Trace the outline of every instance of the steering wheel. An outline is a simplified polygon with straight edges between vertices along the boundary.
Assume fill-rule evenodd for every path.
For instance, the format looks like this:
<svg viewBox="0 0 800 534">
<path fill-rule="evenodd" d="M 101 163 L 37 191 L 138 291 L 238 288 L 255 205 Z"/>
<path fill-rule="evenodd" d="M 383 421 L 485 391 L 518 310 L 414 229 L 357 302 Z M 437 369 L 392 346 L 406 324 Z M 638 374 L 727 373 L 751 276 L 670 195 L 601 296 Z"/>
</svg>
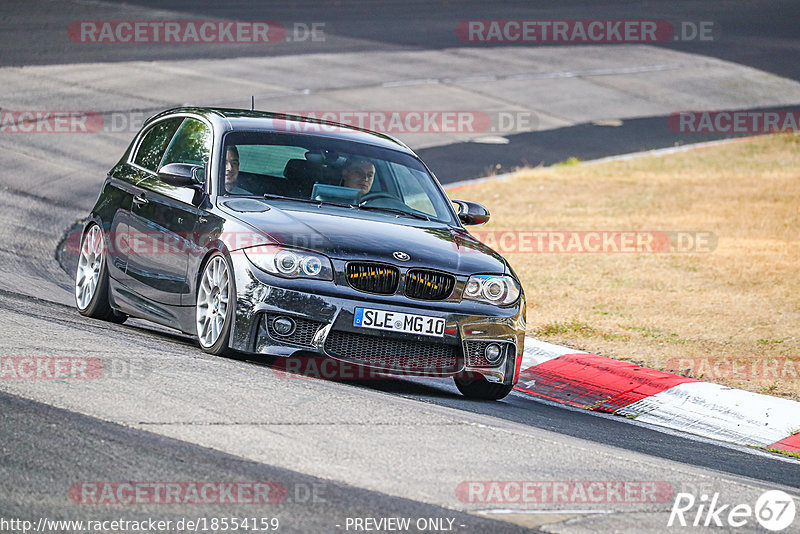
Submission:
<svg viewBox="0 0 800 534">
<path fill-rule="evenodd" d="M 359 205 L 362 205 L 370 201 L 381 198 L 388 198 L 396 200 L 398 199 L 395 196 L 389 193 L 385 192 L 374 192 L 372 193 L 368 193 L 361 197 L 360 202 L 359 200 Z"/>
</svg>

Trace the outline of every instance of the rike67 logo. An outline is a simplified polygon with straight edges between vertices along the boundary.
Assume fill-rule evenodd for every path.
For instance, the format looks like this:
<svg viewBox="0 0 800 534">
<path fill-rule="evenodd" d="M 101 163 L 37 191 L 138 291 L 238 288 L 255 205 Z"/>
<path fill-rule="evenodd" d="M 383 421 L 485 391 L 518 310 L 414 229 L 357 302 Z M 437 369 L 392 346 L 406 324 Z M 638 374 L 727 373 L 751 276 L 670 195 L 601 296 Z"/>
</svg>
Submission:
<svg viewBox="0 0 800 534">
<path fill-rule="evenodd" d="M 779 490 L 765 491 L 757 500 L 754 507 L 746 503 L 734 505 L 720 503 L 719 492 L 712 495 L 702 494 L 698 500 L 694 494 L 681 492 L 676 495 L 670 514 L 667 527 L 721 527 L 727 529 L 742 527 L 752 523 L 753 518 L 765 529 L 776 532 L 785 530 L 794 522 L 796 511 L 795 502 L 789 494 Z"/>
</svg>

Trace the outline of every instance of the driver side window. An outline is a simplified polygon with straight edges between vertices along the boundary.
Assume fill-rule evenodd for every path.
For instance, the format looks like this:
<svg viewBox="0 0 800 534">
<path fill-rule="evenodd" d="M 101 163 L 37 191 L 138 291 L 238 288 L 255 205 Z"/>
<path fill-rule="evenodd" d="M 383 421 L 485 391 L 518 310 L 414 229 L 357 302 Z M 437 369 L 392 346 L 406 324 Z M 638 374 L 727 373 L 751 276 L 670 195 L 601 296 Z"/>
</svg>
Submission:
<svg viewBox="0 0 800 534">
<path fill-rule="evenodd" d="M 171 163 L 185 163 L 205 166 L 208 162 L 211 149 L 212 139 L 210 128 L 202 121 L 192 118 L 185 118 L 172 140 L 161 162 L 161 166 Z"/>
</svg>

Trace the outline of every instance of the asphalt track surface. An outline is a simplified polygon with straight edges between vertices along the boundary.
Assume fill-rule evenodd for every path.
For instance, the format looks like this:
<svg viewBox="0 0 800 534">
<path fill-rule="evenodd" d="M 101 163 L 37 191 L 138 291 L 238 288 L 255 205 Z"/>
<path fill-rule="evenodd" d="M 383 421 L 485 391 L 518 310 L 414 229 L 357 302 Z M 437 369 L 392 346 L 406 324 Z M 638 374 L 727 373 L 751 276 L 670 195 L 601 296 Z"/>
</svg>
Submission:
<svg viewBox="0 0 800 534">
<path fill-rule="evenodd" d="M 257 509 L 259 518 L 278 519 L 281 531 L 304 532 L 334 531 L 337 524 L 344 525 L 347 517 L 385 517 L 450 518 L 455 526 L 469 524 L 470 529 L 488 532 L 524 532 L 525 528 L 405 499 L 395 498 L 265 465 L 193 445 L 91 418 L 42 404 L 0 393 L 0 418 L 4 434 L 12 439 L 3 450 L 4 460 L 0 468 L 6 487 L 17 489 L 2 502 L 3 516 L 30 518 L 39 517 L 79 519 L 64 502 L 64 496 L 75 481 L 86 482 L 112 480 L 185 481 L 260 481 L 281 483 L 275 498 L 282 502 Z M 183 518 L 216 517 L 252 517 L 253 505 L 243 504 L 235 506 L 225 503 L 200 509 L 196 506 L 170 507 L 167 513 L 154 509 L 126 510 L 125 519 L 141 521 L 156 515 L 159 520 L 177 522 Z M 100 521 L 119 519 L 119 508 L 105 507 L 99 513 L 93 509 L 89 516 Z M 71 478 L 54 478 L 53 473 L 69 473 Z M 38 451 L 34 458 L 30 453 L 31 449 Z"/>
<path fill-rule="evenodd" d="M 250 506 L 80 506 L 68 499 L 69 488 L 80 481 L 280 481 L 295 498 L 257 511 L 280 518 L 283 532 L 340 532 L 347 517 L 452 517 L 460 532 L 514 532 L 523 530 L 502 513 L 478 514 L 504 505 L 464 503 L 455 498 L 455 486 L 464 480 L 665 480 L 677 488 L 710 488 L 734 502 L 752 502 L 762 491 L 779 487 L 797 496 L 800 485 L 798 462 L 754 450 L 678 435 L 620 418 L 586 413 L 516 393 L 497 403 L 465 401 L 450 382 L 423 379 L 382 381 L 278 380 L 268 358 L 246 361 L 205 356 L 189 338 L 136 320 L 120 326 L 81 318 L 70 304 L 71 271 L 68 257 L 63 271 L 54 260 L 56 243 L 74 220 L 85 214 L 97 191 L 79 186 L 56 201 L 52 192 L 29 191 L 18 185 L 58 168 L 58 163 L 35 159 L 21 150 L 4 168 L 0 205 L 4 207 L 0 264 L 0 328 L 4 333 L 3 356 L 91 356 L 132 365 L 141 372 L 93 381 L 3 381 L 0 396 L 0 517 L 83 519 L 254 515 Z M 452 20 L 476 18 L 634 18 L 719 21 L 726 41 L 703 48 L 704 53 L 799 80 L 800 66 L 795 60 L 800 47 L 795 23 L 800 7 L 792 3 L 692 2 L 643 6 L 590 2 L 562 2 L 556 10 L 529 3 L 293 3 L 290 8 L 255 2 L 152 2 L 153 6 L 194 16 L 279 20 L 322 20 L 336 37 L 326 44 L 326 52 L 409 47 L 436 49 L 453 45 Z M 506 146 L 457 144 L 420 150 L 438 174 L 457 180 L 479 176 L 487 166 L 550 163 L 574 156 L 584 159 L 676 144 L 667 133 L 653 134 L 664 117 L 629 120 L 620 128 L 587 125 L 523 134 Z M 162 48 L 74 49 L 41 36 L 85 16 L 87 5 L 98 10 L 97 20 L 115 20 L 113 4 L 34 3 L 0 6 L 5 23 L 0 50 L 1 65 L 45 65 L 158 58 L 243 57 L 253 51 L 228 47 Z M 648 506 L 623 505 L 552 507 L 540 503 L 514 506 L 523 525 L 558 532 L 624 531 L 657 532 L 665 529 L 670 501 Z M 74 160 L 95 170 L 108 167 L 88 152 L 74 155 Z M 298 48 L 275 45 L 274 55 L 315 52 L 311 42 Z M 315 485 L 323 499 L 298 498 Z M 543 512 L 562 512 L 561 520 L 542 520 Z M 691 49 L 687 42 L 663 45 Z"/>
<path fill-rule="evenodd" d="M 309 54 L 318 52 L 335 53 L 382 50 L 438 50 L 456 46 L 479 49 L 506 44 L 461 42 L 453 27 L 461 20 L 617 20 L 665 20 L 677 27 L 684 23 L 713 22 L 713 40 L 660 42 L 654 46 L 712 57 L 754 68 L 800 82 L 800 31 L 794 21 L 800 17 L 800 4 L 789 1 L 753 1 L 615 2 L 575 1 L 551 2 L 413 1 L 348 2 L 340 0 L 281 3 L 244 1 L 164 1 L 57 3 L 59 9 L 49 9 L 51 3 L 38 0 L 27 2 L 7 2 L 0 7 L 4 22 L 0 65 L 8 66 L 171 59 L 215 59 Z M 504 172 L 526 165 L 548 165 L 574 157 L 581 160 L 736 136 L 729 133 L 685 135 L 668 131 L 665 115 L 626 121 L 618 128 L 584 124 L 555 130 L 514 134 L 505 145 L 452 144 L 418 151 L 443 183 L 485 176 L 487 172 Z M 80 20 L 123 20 L 117 7 L 140 6 L 156 9 L 156 18 L 170 18 L 165 13 L 185 13 L 186 19 L 276 21 L 291 29 L 296 24 L 323 23 L 326 37 L 324 43 L 306 40 L 257 46 L 196 44 L 172 47 L 153 44 L 88 46 L 63 40 L 63 27 Z"/>
<path fill-rule="evenodd" d="M 501 19 L 548 20 L 591 19 L 664 20 L 674 23 L 685 21 L 714 21 L 717 40 L 709 42 L 664 42 L 656 45 L 679 50 L 695 52 L 758 68 L 787 78 L 800 79 L 800 66 L 795 59 L 800 51 L 796 21 L 800 15 L 800 5 L 791 1 L 736 1 L 628 2 L 563 0 L 557 3 L 520 1 L 489 2 L 474 0 L 459 1 L 379 0 L 373 2 L 300 0 L 291 3 L 239 1 L 222 2 L 211 0 L 139 0 L 135 2 L 57 3 L 58 9 L 47 9 L 51 2 L 6 2 L 3 9 L 6 14 L 6 32 L 0 62 L 5 65 L 57 64 L 75 62 L 147 59 L 214 57 L 219 58 L 264 54 L 264 49 L 221 47 L 210 45 L 166 49 L 155 44 L 115 49 L 111 55 L 106 48 L 89 49 L 48 39 L 30 40 L 30 32 L 60 32 L 63 28 L 62 22 L 81 20 L 87 6 L 93 6 L 98 20 L 121 20 L 101 15 L 115 13 L 114 6 L 136 5 L 212 19 L 279 21 L 284 24 L 295 22 L 325 22 L 326 32 L 341 38 L 337 41 L 280 43 L 269 49 L 270 54 L 303 54 L 323 49 L 338 52 L 377 46 L 435 49 L 464 45 L 456 36 L 453 24 L 463 20 Z M 472 43 L 478 48 L 488 43 Z M 38 17 L 28 16 L 37 11 Z"/>
</svg>

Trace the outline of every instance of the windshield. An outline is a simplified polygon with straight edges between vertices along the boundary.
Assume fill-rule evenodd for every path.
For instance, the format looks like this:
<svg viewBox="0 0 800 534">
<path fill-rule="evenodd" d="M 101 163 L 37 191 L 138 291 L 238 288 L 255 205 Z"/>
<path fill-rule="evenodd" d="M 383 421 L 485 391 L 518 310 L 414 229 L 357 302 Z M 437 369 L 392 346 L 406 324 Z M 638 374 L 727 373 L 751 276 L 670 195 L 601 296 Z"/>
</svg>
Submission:
<svg viewBox="0 0 800 534">
<path fill-rule="evenodd" d="M 442 195 L 433 178 L 416 158 L 400 152 L 348 141 L 304 135 L 267 132 L 232 132 L 225 137 L 222 166 L 224 172 L 221 178 L 223 194 L 231 196 L 264 196 L 270 199 L 306 201 L 352 206 L 393 217 L 405 216 L 454 224 L 448 200 Z"/>
</svg>

